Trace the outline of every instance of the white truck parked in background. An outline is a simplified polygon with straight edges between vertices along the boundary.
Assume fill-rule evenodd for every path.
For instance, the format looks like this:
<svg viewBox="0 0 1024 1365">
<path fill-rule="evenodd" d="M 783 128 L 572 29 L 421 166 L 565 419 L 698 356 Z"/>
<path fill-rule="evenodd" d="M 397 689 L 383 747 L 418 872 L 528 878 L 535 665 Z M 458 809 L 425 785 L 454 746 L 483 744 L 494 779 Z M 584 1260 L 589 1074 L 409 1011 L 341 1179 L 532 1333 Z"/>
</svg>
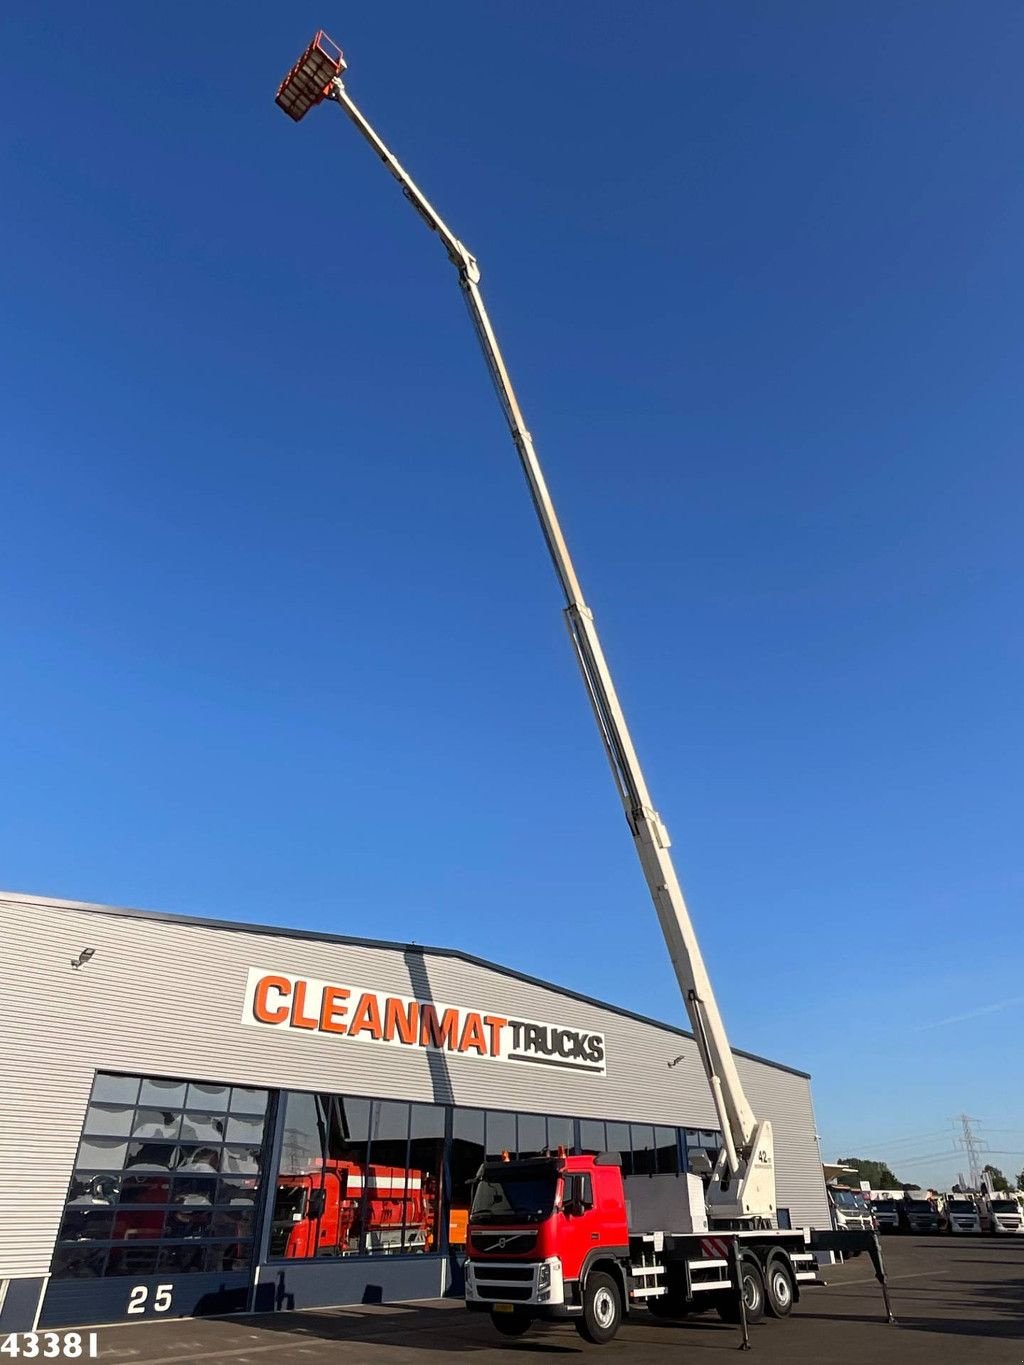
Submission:
<svg viewBox="0 0 1024 1365">
<path fill-rule="evenodd" d="M 904 1196 L 903 1191 L 872 1190 L 868 1195 L 877 1231 L 896 1232 L 900 1226 L 900 1208 Z"/>
<path fill-rule="evenodd" d="M 1024 1235 L 1024 1211 L 1019 1200 L 1008 1192 L 984 1193 L 980 1199 L 980 1209 L 982 1222 L 986 1224 L 986 1230 L 995 1235 Z"/>
<path fill-rule="evenodd" d="M 946 1203 L 946 1213 L 948 1221 L 948 1229 L 951 1234 L 980 1234 L 982 1230 L 982 1223 L 977 1201 L 970 1193 L 953 1193 L 948 1196 Z"/>
<path fill-rule="evenodd" d="M 829 1183 L 826 1187 L 835 1228 L 840 1231 L 848 1229 L 869 1232 L 875 1230 L 875 1222 L 872 1207 L 862 1191 Z"/>
</svg>

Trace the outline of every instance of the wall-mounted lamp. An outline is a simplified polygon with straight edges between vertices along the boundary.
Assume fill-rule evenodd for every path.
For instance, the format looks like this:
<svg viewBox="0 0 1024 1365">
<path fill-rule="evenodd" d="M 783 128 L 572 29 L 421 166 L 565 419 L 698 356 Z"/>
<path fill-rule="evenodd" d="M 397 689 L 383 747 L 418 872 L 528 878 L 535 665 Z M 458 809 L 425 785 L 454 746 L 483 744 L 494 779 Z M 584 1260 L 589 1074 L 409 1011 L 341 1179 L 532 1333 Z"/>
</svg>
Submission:
<svg viewBox="0 0 1024 1365">
<path fill-rule="evenodd" d="M 670 1069 L 676 1066 L 685 1059 L 685 1054 L 680 1054 L 666 1064 Z"/>
<path fill-rule="evenodd" d="M 92 958 L 95 954 L 95 948 L 84 948 L 80 953 L 77 959 L 72 959 L 71 964 L 72 968 L 77 970 Z"/>
</svg>

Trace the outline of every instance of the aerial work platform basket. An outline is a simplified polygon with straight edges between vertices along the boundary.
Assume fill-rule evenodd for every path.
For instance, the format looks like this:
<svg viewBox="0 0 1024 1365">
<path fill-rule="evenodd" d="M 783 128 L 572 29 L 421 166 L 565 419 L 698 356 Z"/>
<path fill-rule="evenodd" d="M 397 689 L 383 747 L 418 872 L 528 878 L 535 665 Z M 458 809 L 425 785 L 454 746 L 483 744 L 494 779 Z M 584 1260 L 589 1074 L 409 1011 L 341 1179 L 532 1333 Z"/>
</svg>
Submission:
<svg viewBox="0 0 1024 1365">
<path fill-rule="evenodd" d="M 346 65 L 341 49 L 320 29 L 309 46 L 283 80 L 278 90 L 275 101 L 282 110 L 295 121 L 301 120 L 307 112 L 327 96 L 332 80 L 346 69 Z"/>
</svg>

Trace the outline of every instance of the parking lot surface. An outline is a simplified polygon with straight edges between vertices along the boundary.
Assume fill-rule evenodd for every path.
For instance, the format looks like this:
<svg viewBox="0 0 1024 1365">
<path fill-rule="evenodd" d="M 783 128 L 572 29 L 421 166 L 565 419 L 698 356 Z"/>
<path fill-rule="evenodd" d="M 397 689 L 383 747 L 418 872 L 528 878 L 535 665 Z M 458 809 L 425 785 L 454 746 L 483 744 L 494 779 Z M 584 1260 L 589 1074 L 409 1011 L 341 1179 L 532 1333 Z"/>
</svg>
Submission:
<svg viewBox="0 0 1024 1365">
<path fill-rule="evenodd" d="M 458 1301 L 440 1300 L 429 1303 L 297 1312 L 268 1315 L 140 1324 L 99 1329 L 99 1359 L 122 1365 L 364 1365 L 392 1365 L 465 1356 L 468 1365 L 493 1365 L 589 1356 L 605 1365 L 667 1365 L 686 1356 L 709 1363 L 739 1349 L 739 1330 L 720 1323 L 714 1314 L 667 1324 L 638 1311 L 610 1346 L 588 1347 L 569 1325 L 544 1328 L 511 1343 L 496 1336 L 486 1317 L 467 1314 Z M 753 1327 L 751 1361 L 772 1365 L 860 1365 L 923 1365 L 1024 1364 L 1024 1247 L 1011 1240 L 891 1237 L 883 1242 L 897 1327 L 885 1323 L 881 1295 L 866 1256 L 826 1271 L 828 1287 L 807 1289 L 793 1317 Z"/>
</svg>

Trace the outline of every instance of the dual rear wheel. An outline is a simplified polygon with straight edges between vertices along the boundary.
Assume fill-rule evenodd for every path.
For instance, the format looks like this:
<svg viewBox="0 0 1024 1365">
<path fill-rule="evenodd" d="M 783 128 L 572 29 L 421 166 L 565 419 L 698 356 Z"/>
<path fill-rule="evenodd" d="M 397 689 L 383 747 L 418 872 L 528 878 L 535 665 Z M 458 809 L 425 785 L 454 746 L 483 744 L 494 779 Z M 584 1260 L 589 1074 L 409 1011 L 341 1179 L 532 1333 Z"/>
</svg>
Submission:
<svg viewBox="0 0 1024 1365">
<path fill-rule="evenodd" d="M 766 1269 L 766 1302 L 768 1313 L 777 1318 L 786 1317 L 792 1312 L 795 1300 L 794 1283 L 788 1262 L 778 1255 L 769 1258 Z"/>
<path fill-rule="evenodd" d="M 763 1268 L 753 1256 L 743 1255 L 741 1264 L 744 1306 L 748 1324 L 760 1323 L 767 1314 L 777 1318 L 787 1317 L 792 1311 L 795 1299 L 794 1284 L 788 1260 L 777 1254 L 771 1254 Z M 719 1301 L 718 1312 L 723 1321 L 737 1324 L 740 1318 L 739 1307 L 733 1294 Z"/>
</svg>

